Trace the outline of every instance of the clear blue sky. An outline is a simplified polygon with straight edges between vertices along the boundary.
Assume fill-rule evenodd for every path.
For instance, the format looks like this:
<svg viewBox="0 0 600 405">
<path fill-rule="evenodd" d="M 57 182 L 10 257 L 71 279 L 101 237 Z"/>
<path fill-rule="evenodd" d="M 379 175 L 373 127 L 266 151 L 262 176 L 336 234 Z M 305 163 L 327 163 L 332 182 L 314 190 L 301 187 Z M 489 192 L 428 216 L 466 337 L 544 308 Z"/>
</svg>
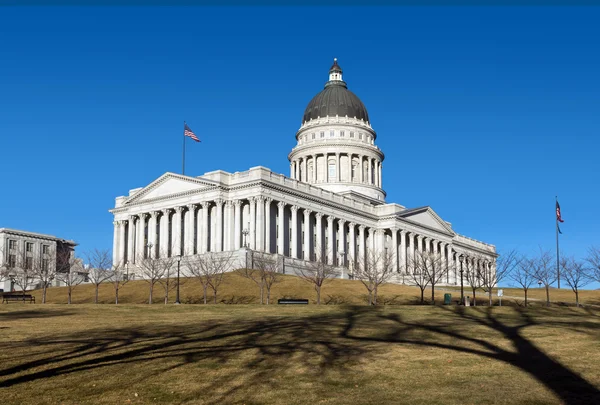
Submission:
<svg viewBox="0 0 600 405">
<path fill-rule="evenodd" d="M 231 7 L 135 8 L 3 7 L 0 14 L 0 152 L 3 171 L 0 195 L 0 226 L 52 234 L 77 241 L 81 252 L 94 248 L 111 248 L 114 198 L 151 182 L 166 171 L 180 172 L 182 120 L 186 120 L 203 142 L 188 145 L 186 172 L 194 176 L 216 169 L 239 172 L 258 165 L 289 175 L 288 156 L 306 104 L 323 87 L 334 56 L 338 58 L 348 85 L 366 104 L 384 154 L 383 181 L 389 200 L 410 207 L 429 205 L 461 234 L 495 244 L 500 252 L 514 247 L 527 254 L 539 247 L 555 250 L 554 197 L 558 195 L 563 215 L 561 251 L 581 257 L 590 245 L 600 245 L 599 186 L 600 160 L 600 8 L 574 7 L 405 7 L 385 8 Z"/>
</svg>

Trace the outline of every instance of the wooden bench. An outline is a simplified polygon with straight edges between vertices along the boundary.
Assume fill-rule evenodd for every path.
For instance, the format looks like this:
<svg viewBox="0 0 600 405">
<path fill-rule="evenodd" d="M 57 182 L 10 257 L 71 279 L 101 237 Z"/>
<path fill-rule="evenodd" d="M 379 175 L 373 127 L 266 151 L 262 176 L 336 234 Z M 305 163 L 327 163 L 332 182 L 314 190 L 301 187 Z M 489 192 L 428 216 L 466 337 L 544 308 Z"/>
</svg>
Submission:
<svg viewBox="0 0 600 405">
<path fill-rule="evenodd" d="M 285 298 L 283 299 L 278 299 L 278 304 L 301 304 L 306 305 L 310 302 L 309 301 L 308 299 L 289 299 Z"/>
<path fill-rule="evenodd" d="M 11 301 L 24 301 L 22 302 L 28 301 L 31 303 L 35 303 L 35 298 L 33 295 L 27 294 L 3 294 L 2 297 L 2 303 L 7 303 Z"/>
</svg>

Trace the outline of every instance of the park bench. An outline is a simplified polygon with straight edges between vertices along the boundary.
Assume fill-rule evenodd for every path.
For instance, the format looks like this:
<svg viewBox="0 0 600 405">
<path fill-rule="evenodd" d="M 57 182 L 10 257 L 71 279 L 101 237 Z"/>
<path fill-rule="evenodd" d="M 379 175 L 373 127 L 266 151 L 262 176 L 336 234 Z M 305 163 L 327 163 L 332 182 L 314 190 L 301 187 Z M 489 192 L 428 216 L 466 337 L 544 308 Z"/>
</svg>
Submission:
<svg viewBox="0 0 600 405">
<path fill-rule="evenodd" d="M 24 301 L 22 302 L 28 301 L 31 303 L 35 303 L 35 298 L 33 295 L 27 294 L 3 294 L 2 297 L 2 303 L 7 303 L 11 301 Z"/>
<path fill-rule="evenodd" d="M 278 304 L 302 304 L 306 305 L 310 302 L 309 301 L 308 299 L 292 299 L 284 298 L 282 299 L 278 299 Z"/>
</svg>

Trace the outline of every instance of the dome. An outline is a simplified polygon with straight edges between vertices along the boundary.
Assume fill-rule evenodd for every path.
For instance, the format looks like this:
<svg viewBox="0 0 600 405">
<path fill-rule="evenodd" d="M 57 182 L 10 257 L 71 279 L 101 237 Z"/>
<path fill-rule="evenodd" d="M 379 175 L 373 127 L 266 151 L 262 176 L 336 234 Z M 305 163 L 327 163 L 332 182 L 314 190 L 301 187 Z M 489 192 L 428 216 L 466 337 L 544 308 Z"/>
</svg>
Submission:
<svg viewBox="0 0 600 405">
<path fill-rule="evenodd" d="M 341 75 L 342 71 L 337 63 L 337 59 L 334 59 L 334 63 L 330 70 L 330 80 L 326 83 L 325 88 L 310 101 L 305 110 L 302 123 L 321 117 L 335 117 L 336 115 L 342 117 L 347 116 L 368 122 L 369 118 L 366 108 L 359 98 L 353 93 L 347 89 L 347 85 L 342 79 Z"/>
</svg>

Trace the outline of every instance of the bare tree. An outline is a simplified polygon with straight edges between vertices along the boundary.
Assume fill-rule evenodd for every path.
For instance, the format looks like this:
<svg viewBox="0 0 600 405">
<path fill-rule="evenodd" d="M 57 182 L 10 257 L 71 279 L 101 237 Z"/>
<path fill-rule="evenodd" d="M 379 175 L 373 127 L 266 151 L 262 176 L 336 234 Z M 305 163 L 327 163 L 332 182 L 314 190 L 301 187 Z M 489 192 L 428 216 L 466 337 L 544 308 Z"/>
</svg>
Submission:
<svg viewBox="0 0 600 405">
<path fill-rule="evenodd" d="M 123 286 L 129 282 L 130 278 L 128 266 L 127 264 L 123 265 L 122 263 L 113 264 L 111 270 L 111 275 L 110 280 L 113 286 L 115 294 L 115 304 L 119 304 L 119 294 L 120 290 Z"/>
<path fill-rule="evenodd" d="M 482 261 L 482 257 L 477 255 L 467 258 L 466 263 L 466 267 L 465 278 L 467 282 L 471 289 L 473 296 L 473 306 L 477 306 L 476 295 L 476 291 L 483 287 Z"/>
<path fill-rule="evenodd" d="M 12 283 L 20 288 L 24 292 L 33 287 L 37 278 L 36 269 L 41 266 L 41 261 L 36 259 L 32 256 L 27 256 L 24 250 L 19 245 L 13 250 L 8 252 L 6 265 L 5 268 L 5 277 L 11 280 Z M 49 273 L 53 266 L 52 261 L 50 260 L 48 262 Z M 44 289 L 43 298 L 43 302 L 45 302 L 45 291 Z"/>
<path fill-rule="evenodd" d="M 509 274 L 509 278 L 524 291 L 525 306 L 529 305 L 528 304 L 528 291 L 535 280 L 533 273 L 534 262 L 533 259 L 523 257 L 518 258 L 518 263 Z"/>
<path fill-rule="evenodd" d="M 260 303 L 264 305 L 265 299 L 265 289 L 266 291 L 266 304 L 268 305 L 270 302 L 271 289 L 274 284 L 280 281 L 280 277 L 279 264 L 278 260 L 259 254 L 255 256 L 253 251 L 250 251 L 253 256 L 253 261 L 255 269 L 248 269 L 245 265 L 236 271 L 242 276 L 254 282 L 259 287 L 260 295 Z"/>
<path fill-rule="evenodd" d="M 53 281 L 57 278 L 58 272 L 62 270 L 58 268 L 58 264 L 63 258 L 63 253 L 57 254 L 53 248 L 48 248 L 48 251 L 42 252 L 40 256 L 36 257 L 31 257 L 31 264 L 30 268 L 33 272 L 34 276 L 39 282 L 42 289 L 42 304 L 46 303 L 47 294 L 47 290 L 51 285 Z"/>
<path fill-rule="evenodd" d="M 327 254 L 322 252 L 322 250 L 315 246 L 315 260 L 307 263 L 307 266 L 300 268 L 297 273 L 301 279 L 313 285 L 317 296 L 317 305 L 320 305 L 321 301 L 321 290 L 325 282 L 337 275 L 337 272 L 333 264 L 328 263 Z"/>
<path fill-rule="evenodd" d="M 355 278 L 359 279 L 368 291 L 368 297 L 369 305 L 377 305 L 378 290 L 380 285 L 388 281 L 395 274 L 394 263 L 394 257 L 386 251 L 370 251 L 365 259 L 359 257 L 356 263 L 354 274 Z"/>
<path fill-rule="evenodd" d="M 176 269 L 181 263 L 181 257 L 174 257 L 173 268 L 168 268 L 165 277 L 161 278 L 159 281 L 164 290 L 164 303 L 168 305 L 169 299 L 169 293 L 175 289 L 176 289 L 178 285 L 180 286 L 185 283 L 185 278 L 178 277 L 178 284 L 172 280 L 176 273 Z M 177 263 L 177 266 L 174 265 Z"/>
<path fill-rule="evenodd" d="M 212 289 L 213 293 L 213 300 L 216 305 L 218 289 L 223 281 L 225 272 L 232 268 L 233 262 L 233 252 L 210 252 L 199 255 L 187 256 L 185 258 L 186 266 L 190 274 L 198 279 L 203 287 L 203 293 L 204 305 L 208 300 L 208 288 Z"/>
<path fill-rule="evenodd" d="M 429 286 L 431 279 L 426 271 L 422 270 L 426 265 L 426 255 L 422 252 L 416 251 L 411 255 L 409 254 L 407 258 L 407 272 L 406 276 L 411 284 L 415 284 L 420 290 L 420 303 L 424 305 L 424 293 L 425 289 Z"/>
<path fill-rule="evenodd" d="M 573 258 L 562 258 L 560 263 L 561 269 L 561 275 L 563 279 L 571 288 L 575 294 L 576 300 L 576 306 L 579 307 L 579 290 L 589 284 L 592 280 L 587 273 L 588 273 L 584 263 Z"/>
<path fill-rule="evenodd" d="M 485 291 L 487 291 L 489 296 L 489 305 L 492 306 L 492 299 L 493 289 L 504 279 L 513 272 L 515 268 L 519 265 L 519 257 L 516 250 L 511 250 L 499 255 L 498 259 L 493 263 L 488 263 L 484 268 L 482 272 L 482 285 Z"/>
<path fill-rule="evenodd" d="M 600 247 L 590 247 L 588 251 L 588 255 L 585 260 L 588 264 L 588 273 L 587 271 L 588 276 L 597 282 L 600 282 Z"/>
<path fill-rule="evenodd" d="M 86 253 L 86 257 L 88 264 L 88 278 L 95 287 L 95 292 L 94 303 L 98 304 L 99 288 L 100 284 L 109 280 L 112 276 L 111 267 L 112 258 L 109 250 L 102 250 L 94 249 L 93 251 Z"/>
<path fill-rule="evenodd" d="M 539 255 L 533 259 L 532 272 L 534 277 L 544 285 L 546 293 L 546 306 L 550 306 L 550 290 L 549 292 L 550 285 L 557 281 L 557 272 L 553 265 L 554 260 L 549 251 L 545 251 L 540 248 L 539 251 Z"/>
<path fill-rule="evenodd" d="M 156 257 L 155 255 L 141 256 L 137 258 L 136 263 L 141 276 L 149 285 L 149 293 L 148 304 L 152 304 L 154 287 L 159 282 L 169 273 L 176 259 L 174 256 L 170 257 L 164 252 L 160 252 Z"/>
<path fill-rule="evenodd" d="M 84 282 L 86 277 L 87 273 L 84 268 L 82 260 L 74 256 L 70 256 L 64 263 L 67 263 L 63 266 L 68 266 L 68 269 L 60 269 L 65 271 L 57 272 L 57 279 L 65 284 L 67 288 L 68 298 L 67 303 L 70 304 L 72 303 L 72 294 L 74 289 L 80 284 Z"/>
</svg>

